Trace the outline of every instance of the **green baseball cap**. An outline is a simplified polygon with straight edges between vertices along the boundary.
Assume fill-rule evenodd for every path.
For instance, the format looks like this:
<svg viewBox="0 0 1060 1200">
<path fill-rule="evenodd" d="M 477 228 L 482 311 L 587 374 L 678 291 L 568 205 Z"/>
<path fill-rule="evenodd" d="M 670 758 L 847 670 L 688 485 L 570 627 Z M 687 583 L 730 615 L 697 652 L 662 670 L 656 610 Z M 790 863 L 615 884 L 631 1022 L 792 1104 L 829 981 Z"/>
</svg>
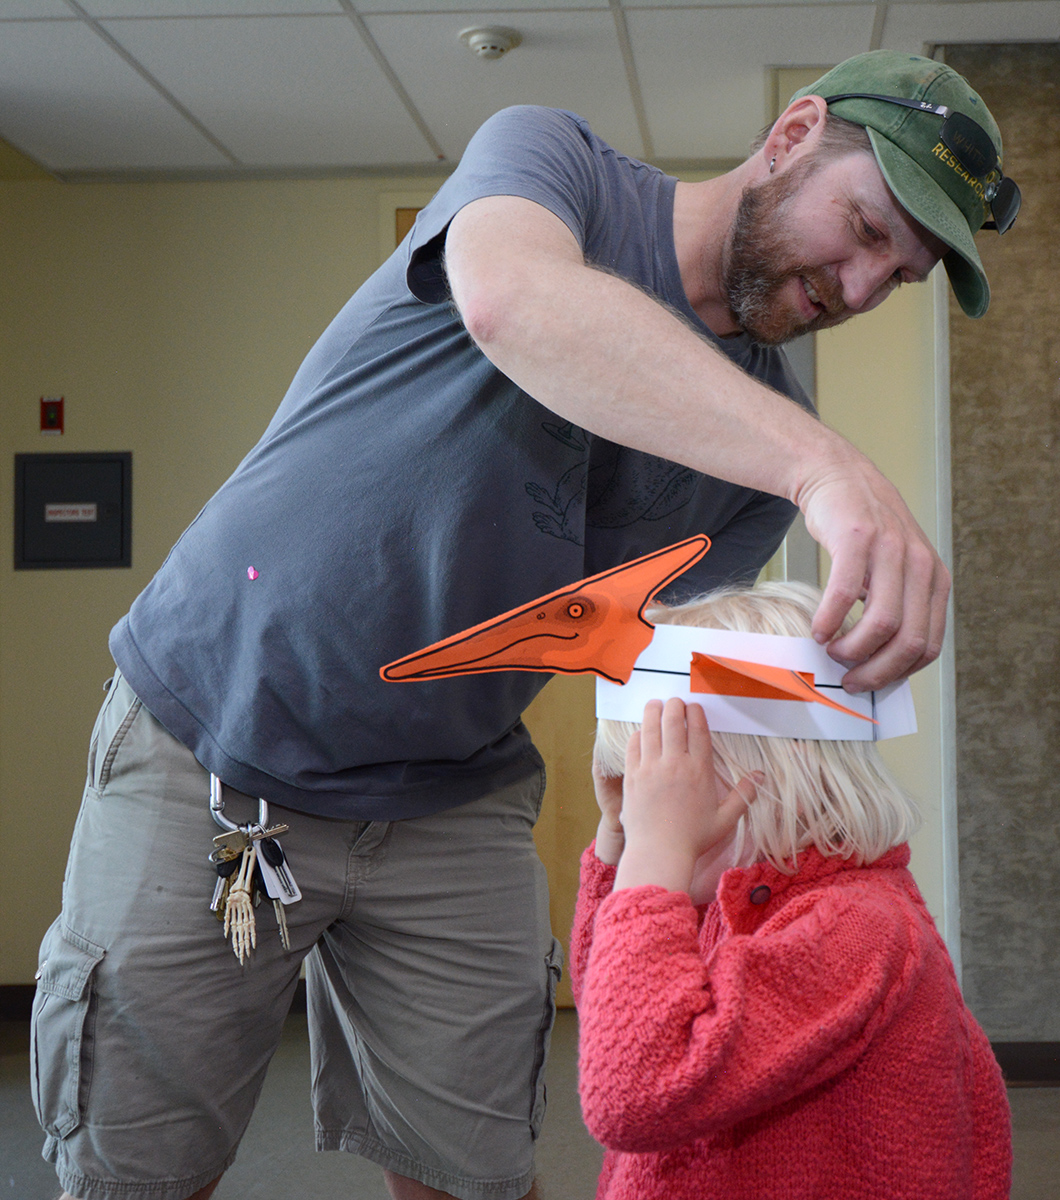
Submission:
<svg viewBox="0 0 1060 1200">
<path fill-rule="evenodd" d="M 883 177 L 900 204 L 922 225 L 951 248 L 942 258 L 953 290 L 964 312 L 975 319 L 986 313 L 990 301 L 989 285 L 973 237 L 990 215 L 981 179 L 973 178 L 939 140 L 941 121 L 939 115 L 862 97 L 833 101 L 828 111 L 866 128 Z M 957 72 L 943 63 L 899 51 L 877 50 L 848 59 L 793 96 L 819 95 L 825 98 L 852 93 L 870 93 L 946 107 L 970 117 L 988 134 L 1001 161 L 1002 141 L 998 127 L 982 99 Z"/>
</svg>

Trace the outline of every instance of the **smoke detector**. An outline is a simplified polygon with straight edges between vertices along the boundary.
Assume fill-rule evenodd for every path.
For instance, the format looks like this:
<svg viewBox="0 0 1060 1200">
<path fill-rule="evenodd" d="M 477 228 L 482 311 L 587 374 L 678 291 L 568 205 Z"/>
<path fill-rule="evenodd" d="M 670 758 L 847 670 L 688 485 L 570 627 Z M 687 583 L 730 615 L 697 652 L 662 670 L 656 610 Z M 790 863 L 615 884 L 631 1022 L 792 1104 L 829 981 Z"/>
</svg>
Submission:
<svg viewBox="0 0 1060 1200">
<path fill-rule="evenodd" d="M 510 28 L 489 26 L 468 28 L 460 32 L 460 38 L 479 59 L 499 59 L 522 42 L 520 32 Z"/>
</svg>

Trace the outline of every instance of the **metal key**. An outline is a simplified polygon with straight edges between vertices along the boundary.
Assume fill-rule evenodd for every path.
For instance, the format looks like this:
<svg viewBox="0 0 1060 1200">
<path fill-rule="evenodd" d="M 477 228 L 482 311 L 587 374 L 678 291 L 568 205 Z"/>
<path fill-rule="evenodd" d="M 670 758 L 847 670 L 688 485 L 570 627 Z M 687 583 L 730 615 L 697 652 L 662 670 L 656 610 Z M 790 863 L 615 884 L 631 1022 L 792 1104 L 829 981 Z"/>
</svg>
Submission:
<svg viewBox="0 0 1060 1200">
<path fill-rule="evenodd" d="M 293 903 L 301 898 L 301 892 L 288 867 L 286 856 L 280 844 L 271 837 L 266 837 L 259 842 L 259 858 L 274 869 L 284 893 L 284 904 Z"/>
<path fill-rule="evenodd" d="M 289 932 L 286 917 L 284 904 L 278 899 L 274 899 L 273 904 L 274 910 L 276 914 L 279 934 L 284 949 L 289 951 L 290 945 Z"/>
<path fill-rule="evenodd" d="M 210 856 L 210 860 L 216 864 L 237 859 L 248 847 L 251 839 L 243 827 L 237 827 L 232 830 L 218 835 L 213 838 L 215 849 Z"/>
<path fill-rule="evenodd" d="M 215 836 L 213 840 L 216 849 L 211 855 L 211 861 L 222 862 L 238 856 L 254 841 L 276 837 L 288 831 L 289 826 L 280 824 L 267 828 L 260 824 L 253 823 L 239 826 Z"/>
<path fill-rule="evenodd" d="M 259 823 L 249 827 L 249 836 L 254 840 L 258 840 L 278 837 L 289 831 L 289 826 L 281 823 L 267 828 L 263 825 Z"/>
<path fill-rule="evenodd" d="M 235 855 L 230 859 L 216 862 L 216 872 L 218 877 L 210 907 L 215 913 L 219 919 L 223 921 L 227 898 L 232 879 L 239 866 L 239 855 Z"/>
<path fill-rule="evenodd" d="M 285 894 L 285 886 L 275 867 L 265 855 L 266 840 L 257 843 L 258 853 L 256 864 L 256 880 L 261 891 L 272 901 L 281 941 L 285 949 L 290 949 L 287 923 L 284 909 L 286 903 L 293 902 L 294 897 L 290 897 Z M 279 849 L 274 842 L 270 844 Z"/>
</svg>

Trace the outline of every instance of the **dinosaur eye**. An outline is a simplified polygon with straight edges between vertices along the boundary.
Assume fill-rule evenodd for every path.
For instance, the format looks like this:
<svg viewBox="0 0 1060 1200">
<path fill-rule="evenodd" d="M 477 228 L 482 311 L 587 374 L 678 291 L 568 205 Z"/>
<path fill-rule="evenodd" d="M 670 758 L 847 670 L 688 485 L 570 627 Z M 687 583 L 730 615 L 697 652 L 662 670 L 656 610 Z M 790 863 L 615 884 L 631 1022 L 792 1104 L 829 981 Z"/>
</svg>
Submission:
<svg viewBox="0 0 1060 1200">
<path fill-rule="evenodd" d="M 574 620 L 578 620 L 590 614 L 594 609 L 592 602 L 584 598 L 578 598 L 570 601 L 566 608 L 566 615 Z"/>
</svg>

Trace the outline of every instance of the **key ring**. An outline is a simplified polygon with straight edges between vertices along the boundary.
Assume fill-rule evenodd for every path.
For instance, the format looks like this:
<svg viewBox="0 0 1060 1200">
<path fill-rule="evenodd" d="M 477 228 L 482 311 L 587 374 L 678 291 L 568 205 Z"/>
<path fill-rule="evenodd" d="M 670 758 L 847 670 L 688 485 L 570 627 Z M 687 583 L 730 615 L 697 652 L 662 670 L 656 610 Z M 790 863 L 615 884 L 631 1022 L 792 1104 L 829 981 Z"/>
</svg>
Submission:
<svg viewBox="0 0 1060 1200">
<path fill-rule="evenodd" d="M 227 818 L 224 814 L 225 803 L 223 795 L 223 783 L 215 774 L 211 773 L 210 778 L 210 811 L 215 823 L 223 829 L 230 832 L 237 830 L 241 827 Z M 259 798 L 258 824 L 263 830 L 268 824 L 268 803 L 263 799 Z"/>
</svg>

